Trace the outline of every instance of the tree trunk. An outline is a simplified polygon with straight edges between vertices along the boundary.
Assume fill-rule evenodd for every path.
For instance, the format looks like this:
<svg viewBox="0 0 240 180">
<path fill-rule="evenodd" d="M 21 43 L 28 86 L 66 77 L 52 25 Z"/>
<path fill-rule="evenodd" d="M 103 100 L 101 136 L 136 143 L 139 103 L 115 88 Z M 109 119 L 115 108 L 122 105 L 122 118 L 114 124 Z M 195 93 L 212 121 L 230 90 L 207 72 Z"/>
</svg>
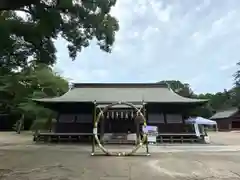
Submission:
<svg viewBox="0 0 240 180">
<path fill-rule="evenodd" d="M 19 121 L 18 119 L 17 127 L 16 125 L 17 134 L 20 134 L 23 126 L 24 124 L 24 115 L 23 113 L 21 117 Z"/>
</svg>

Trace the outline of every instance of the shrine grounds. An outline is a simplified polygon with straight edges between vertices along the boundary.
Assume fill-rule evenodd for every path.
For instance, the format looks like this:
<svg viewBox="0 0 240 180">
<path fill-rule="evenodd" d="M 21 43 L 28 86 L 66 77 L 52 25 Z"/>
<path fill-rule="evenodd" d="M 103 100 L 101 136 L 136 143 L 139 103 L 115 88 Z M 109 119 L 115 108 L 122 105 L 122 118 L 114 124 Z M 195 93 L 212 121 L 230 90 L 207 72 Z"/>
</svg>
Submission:
<svg viewBox="0 0 240 180">
<path fill-rule="evenodd" d="M 175 179 L 198 180 L 235 180 L 240 179 L 240 132 L 213 132 L 209 133 L 211 140 L 211 144 L 206 145 L 186 144 L 182 145 L 180 144 L 155 146 L 150 146 L 151 156 L 118 157 L 90 156 L 91 146 L 75 144 L 37 144 L 33 143 L 31 133 L 27 132 L 18 135 L 13 132 L 0 132 L 0 180 L 91 180 L 171 180 Z M 129 147 L 109 146 L 114 150 L 129 150 Z M 141 149 L 139 153 L 143 153 L 145 149 Z"/>
</svg>

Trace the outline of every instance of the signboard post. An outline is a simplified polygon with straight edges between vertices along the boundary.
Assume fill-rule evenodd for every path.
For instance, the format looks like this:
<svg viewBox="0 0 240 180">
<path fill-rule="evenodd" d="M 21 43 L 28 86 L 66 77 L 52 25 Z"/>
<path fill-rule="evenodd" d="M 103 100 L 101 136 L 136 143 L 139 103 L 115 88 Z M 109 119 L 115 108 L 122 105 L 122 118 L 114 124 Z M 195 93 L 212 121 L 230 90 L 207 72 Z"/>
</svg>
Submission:
<svg viewBox="0 0 240 180">
<path fill-rule="evenodd" d="M 197 137 L 200 137 L 200 133 L 198 124 L 194 123 L 194 127 L 195 131 Z"/>
</svg>

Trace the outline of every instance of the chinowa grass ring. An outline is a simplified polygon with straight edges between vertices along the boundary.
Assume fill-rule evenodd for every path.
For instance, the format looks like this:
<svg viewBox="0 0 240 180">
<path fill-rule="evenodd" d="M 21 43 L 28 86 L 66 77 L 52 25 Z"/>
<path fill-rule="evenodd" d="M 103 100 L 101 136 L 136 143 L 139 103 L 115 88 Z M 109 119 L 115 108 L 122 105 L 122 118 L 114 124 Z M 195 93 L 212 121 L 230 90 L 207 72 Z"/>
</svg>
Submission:
<svg viewBox="0 0 240 180">
<path fill-rule="evenodd" d="M 144 143 L 147 139 L 147 132 L 145 131 L 143 131 L 143 135 L 138 144 L 129 152 L 119 152 L 115 153 L 108 150 L 109 149 L 104 148 L 99 139 L 97 134 L 98 130 L 98 124 L 103 116 L 104 116 L 104 113 L 108 111 L 108 109 L 117 105 L 121 104 L 126 105 L 133 108 L 137 114 L 137 116 L 141 116 L 143 120 L 143 128 L 145 129 L 146 125 L 147 127 L 146 119 L 142 113 L 141 110 L 141 108 L 139 109 L 131 103 L 123 102 L 119 102 L 117 103 L 113 103 L 109 105 L 107 105 L 104 109 L 99 112 L 96 119 L 94 123 L 93 133 L 96 141 L 100 149 L 107 155 L 112 155 L 125 156 L 129 156 L 134 154 L 139 148 L 143 146 Z"/>
</svg>

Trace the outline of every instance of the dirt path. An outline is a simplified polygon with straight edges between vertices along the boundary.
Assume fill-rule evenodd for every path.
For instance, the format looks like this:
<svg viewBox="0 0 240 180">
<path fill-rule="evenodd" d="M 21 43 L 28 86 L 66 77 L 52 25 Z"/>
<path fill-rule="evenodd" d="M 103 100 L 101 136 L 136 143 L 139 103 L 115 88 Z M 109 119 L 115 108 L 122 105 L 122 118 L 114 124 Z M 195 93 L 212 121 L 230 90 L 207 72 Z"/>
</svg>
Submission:
<svg viewBox="0 0 240 180">
<path fill-rule="evenodd" d="M 232 180 L 240 179 L 240 146 L 236 143 L 231 143 L 227 145 L 196 146 L 167 146 L 155 147 L 154 151 L 150 157 L 145 157 L 141 156 L 135 157 L 90 157 L 90 146 L 72 145 L 37 145 L 32 143 L 29 135 L 25 134 L 18 136 L 11 133 L 2 137 L 0 132 L 0 180 L 62 180 L 147 180 L 145 179 L 154 180 L 158 179 L 169 180 L 175 179 L 211 180 L 225 179 Z"/>
<path fill-rule="evenodd" d="M 173 179 L 227 179 L 240 179 L 240 170 L 239 168 L 240 156 L 239 152 L 224 152 L 214 153 L 208 152 L 203 153 L 199 152 L 195 153 L 186 153 L 186 152 L 154 154 L 150 157 L 91 157 L 88 153 L 69 151 L 68 150 L 60 151 L 56 147 L 55 151 L 51 150 L 47 148 L 37 150 L 33 149 L 19 150 L 0 150 L 0 177 L 5 180 L 24 179 L 35 180 L 75 180 L 79 179 L 94 180 L 102 179 L 121 180 L 129 179 L 133 180 L 160 179 L 168 180 Z"/>
</svg>

